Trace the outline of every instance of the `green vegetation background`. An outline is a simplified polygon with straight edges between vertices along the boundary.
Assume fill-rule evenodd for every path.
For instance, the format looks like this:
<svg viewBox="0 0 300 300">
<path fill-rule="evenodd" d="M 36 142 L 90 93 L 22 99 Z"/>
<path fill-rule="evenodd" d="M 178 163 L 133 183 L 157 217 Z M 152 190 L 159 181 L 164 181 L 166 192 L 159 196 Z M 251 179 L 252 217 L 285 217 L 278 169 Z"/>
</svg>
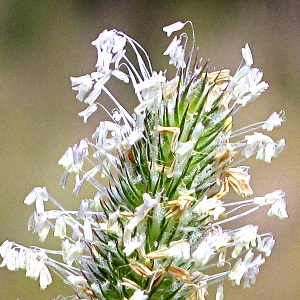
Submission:
<svg viewBox="0 0 300 300">
<path fill-rule="evenodd" d="M 96 55 L 95 49 L 90 44 L 104 28 L 116 28 L 127 33 L 141 43 L 148 52 L 155 70 L 168 68 L 168 58 L 161 56 L 170 41 L 162 31 L 162 27 L 176 21 L 192 20 L 195 28 L 197 45 L 204 60 L 210 59 L 210 69 L 229 68 L 235 72 L 241 60 L 240 50 L 248 41 L 253 52 L 255 65 L 264 71 L 264 80 L 270 84 L 270 88 L 263 96 L 243 110 L 235 120 L 236 127 L 247 123 L 266 119 L 273 111 L 286 110 L 287 122 L 271 134 L 276 140 L 284 136 L 287 141 L 286 151 L 270 165 L 251 161 L 252 185 L 257 196 L 278 189 L 285 190 L 290 218 L 281 222 L 274 218 L 268 218 L 265 211 L 250 217 L 246 221 L 260 224 L 260 231 L 272 231 L 277 241 L 273 254 L 262 268 L 255 286 L 248 290 L 228 287 L 225 291 L 227 300 L 242 299 L 274 299 L 299 299 L 299 243 L 300 239 L 299 222 L 300 207 L 299 194 L 300 129 L 299 112 L 300 10 L 299 0 L 281 1 L 84 1 L 42 1 L 19 1 L 5 0 L 0 2 L 0 160 L 0 244 L 7 238 L 26 245 L 39 244 L 37 236 L 27 231 L 27 221 L 34 208 L 23 205 L 23 198 L 36 186 L 46 186 L 49 192 L 66 207 L 78 208 L 80 198 L 71 195 L 72 185 L 63 191 L 59 185 L 62 169 L 57 165 L 57 161 L 68 147 L 83 138 L 91 136 L 100 119 L 106 117 L 101 113 L 97 113 L 85 125 L 77 113 L 86 107 L 75 100 L 75 93 L 71 90 L 69 77 L 82 75 L 93 71 Z M 53 273 L 54 281 L 46 291 L 40 291 L 38 282 L 24 277 L 24 271 L 10 272 L 4 268 L 0 270 L 0 299 L 34 300 L 55 298 L 59 294 L 67 295 L 71 294 L 67 286 Z M 117 98 L 131 111 L 137 102 L 131 90 L 116 85 L 113 89 Z M 55 248 L 55 243 L 51 240 L 40 246 Z M 84 189 L 83 194 L 89 197 L 89 189 Z M 209 299 L 215 299 L 212 293 Z"/>
</svg>

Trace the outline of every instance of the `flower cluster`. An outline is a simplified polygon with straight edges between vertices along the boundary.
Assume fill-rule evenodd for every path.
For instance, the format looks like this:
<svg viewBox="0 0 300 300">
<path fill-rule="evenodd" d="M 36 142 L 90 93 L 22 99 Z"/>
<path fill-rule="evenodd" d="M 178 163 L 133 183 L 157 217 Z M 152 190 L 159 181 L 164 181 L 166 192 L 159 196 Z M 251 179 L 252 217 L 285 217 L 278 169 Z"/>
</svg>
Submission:
<svg viewBox="0 0 300 300">
<path fill-rule="evenodd" d="M 61 250 L 49 250 L 36 247 L 28 248 L 7 240 L 0 247 L 0 254 L 3 258 L 1 265 L 11 270 L 26 269 L 26 276 L 40 280 L 40 287 L 44 290 L 52 281 L 49 268 L 60 275 L 75 291 L 74 299 L 153 299 L 177 299 L 204 300 L 213 285 L 217 284 L 216 300 L 224 299 L 223 283 L 226 279 L 237 285 L 248 287 L 254 284 L 260 267 L 271 253 L 275 241 L 270 233 L 258 233 L 258 226 L 249 224 L 233 229 L 223 229 L 221 225 L 253 213 L 263 206 L 269 206 L 268 216 L 287 217 L 283 191 L 277 190 L 263 196 L 253 197 L 248 167 L 237 165 L 247 158 L 254 156 L 258 159 L 268 163 L 283 151 L 285 140 L 276 141 L 257 130 L 272 130 L 284 121 L 284 112 L 272 113 L 269 119 L 236 130 L 233 125 L 233 116 L 243 107 L 257 98 L 268 88 L 268 84 L 262 81 L 262 71 L 252 67 L 253 61 L 252 54 L 248 44 L 242 49 L 243 62 L 234 75 L 227 69 L 209 72 L 206 64 L 202 65 L 194 46 L 194 33 L 192 25 L 192 51 L 187 55 L 188 36 L 185 32 L 174 38 L 164 54 L 170 57 L 169 63 L 175 66 L 176 73 L 173 78 L 167 80 L 167 72 L 154 72 L 146 51 L 134 40 L 118 30 L 104 30 L 93 43 L 98 53 L 95 72 L 79 77 L 71 77 L 73 91 L 78 91 L 77 99 L 87 104 L 87 108 L 78 114 L 86 121 L 100 106 L 107 112 L 109 120 L 100 122 L 91 140 L 85 139 L 67 150 L 58 162 L 65 170 L 60 184 L 65 187 L 70 173 L 75 175 L 74 193 L 79 195 L 82 185 L 88 183 L 95 189 L 94 198 L 82 200 L 78 211 L 68 211 L 50 195 L 45 187 L 36 187 L 26 198 L 24 202 L 29 205 L 35 204 L 35 210 L 29 221 L 28 228 L 37 233 L 41 242 L 46 239 L 51 230 L 61 241 Z M 138 101 L 132 115 L 128 113 L 105 85 L 112 77 L 132 85 Z M 104 92 L 115 105 L 112 112 L 107 111 L 97 99 Z M 190 24 L 178 22 L 164 28 L 168 36 Z M 230 201 L 230 190 L 244 198 L 239 201 Z M 44 204 L 48 201 L 52 202 L 58 209 L 46 211 Z M 130 61 L 126 53 L 129 48 L 135 54 L 136 62 Z M 57 299 L 68 299 L 61 296 Z"/>
</svg>

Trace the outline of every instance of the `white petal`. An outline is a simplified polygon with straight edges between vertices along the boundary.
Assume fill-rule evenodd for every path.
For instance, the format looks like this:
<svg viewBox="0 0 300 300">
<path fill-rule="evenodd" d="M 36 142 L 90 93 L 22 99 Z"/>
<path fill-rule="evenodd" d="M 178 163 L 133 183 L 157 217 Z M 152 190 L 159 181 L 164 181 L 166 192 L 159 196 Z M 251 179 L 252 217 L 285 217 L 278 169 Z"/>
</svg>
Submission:
<svg viewBox="0 0 300 300">
<path fill-rule="evenodd" d="M 276 157 L 284 150 L 285 146 L 285 139 L 282 139 L 280 140 L 276 143 L 274 157 Z"/>
<path fill-rule="evenodd" d="M 63 217 L 61 217 L 57 219 L 55 225 L 54 236 L 58 236 L 59 237 L 62 239 L 66 237 L 66 224 Z"/>
<path fill-rule="evenodd" d="M 78 100 L 83 101 L 86 95 L 91 89 L 93 86 L 93 81 L 90 75 L 83 75 L 85 76 L 75 77 L 70 77 L 71 82 L 73 91 L 74 90 L 77 90 L 78 92 L 77 96 L 76 97 Z"/>
<path fill-rule="evenodd" d="M 73 163 L 74 162 L 73 153 L 72 147 L 68 147 L 68 148 L 62 157 L 59 159 L 58 164 L 62 166 L 65 169 L 69 169 L 70 167 Z"/>
<path fill-rule="evenodd" d="M 112 40 L 116 34 L 114 30 L 107 31 L 109 30 L 105 29 L 104 31 L 100 33 L 96 40 L 92 41 L 91 44 L 95 46 L 99 46 L 103 44 L 103 42 L 109 40 L 107 39 L 111 39 Z"/>
<path fill-rule="evenodd" d="M 129 81 L 129 79 L 128 75 L 123 72 L 119 70 L 113 70 L 112 73 L 112 75 L 119 79 L 120 80 L 126 83 L 130 82 Z"/>
<path fill-rule="evenodd" d="M 223 300 L 224 298 L 224 291 L 223 286 L 224 285 L 220 284 L 217 289 L 216 296 L 216 300 Z"/>
<path fill-rule="evenodd" d="M 70 275 L 66 277 L 67 281 L 73 285 L 85 285 L 87 284 L 87 280 L 82 276 Z"/>
<path fill-rule="evenodd" d="M 283 115 L 284 117 L 284 112 L 280 112 L 279 114 L 275 112 L 274 111 L 271 115 L 265 122 L 262 126 L 262 128 L 267 130 L 268 131 L 272 131 L 273 129 L 274 128 L 280 126 L 281 124 L 284 120 Z"/>
<path fill-rule="evenodd" d="M 200 121 L 195 127 L 192 134 L 192 140 L 196 142 L 197 142 L 202 133 L 204 129 L 204 127 Z"/>
<path fill-rule="evenodd" d="M 83 117 L 84 118 L 84 122 L 86 123 L 88 118 L 96 111 L 97 111 L 98 107 L 99 106 L 95 103 L 94 103 L 88 107 L 88 108 L 83 111 L 79 113 L 78 114 L 78 115 Z"/>
<path fill-rule="evenodd" d="M 163 27 L 163 31 L 166 32 L 168 37 L 174 32 L 180 30 L 184 27 L 186 23 L 183 23 L 179 21 L 177 22 L 167 26 Z"/>
<path fill-rule="evenodd" d="M 49 233 L 50 229 L 50 227 L 48 223 L 45 223 L 41 230 L 38 232 L 39 238 L 39 239 L 41 242 L 45 241 L 46 238 Z"/>
<path fill-rule="evenodd" d="M 242 48 L 242 55 L 244 59 L 247 66 L 251 66 L 253 64 L 253 60 L 251 51 L 249 46 L 248 43 L 245 46 L 245 48 Z"/>
<path fill-rule="evenodd" d="M 91 241 L 92 241 L 93 237 L 93 235 L 90 221 L 87 218 L 84 222 L 84 235 L 86 240 Z"/>
<path fill-rule="evenodd" d="M 163 54 L 164 55 L 168 55 L 172 54 L 173 55 L 176 51 L 180 44 L 181 40 L 182 39 L 178 39 L 177 36 L 175 36 L 170 44 Z"/>
<path fill-rule="evenodd" d="M 45 187 L 36 187 L 28 194 L 24 201 L 25 204 L 30 205 L 34 203 L 39 198 L 40 198 L 44 201 L 47 201 L 48 199 L 47 195 L 48 195 L 47 191 Z"/>
<path fill-rule="evenodd" d="M 13 242 L 6 240 L 0 247 L 0 255 L 3 257 L 5 257 L 8 250 L 9 251 L 13 245 Z"/>
<path fill-rule="evenodd" d="M 268 216 L 276 216 L 280 219 L 283 219 L 288 217 L 288 215 L 286 211 L 286 203 L 284 199 L 280 199 L 276 201 L 275 201 L 271 206 L 270 210 L 268 212 Z"/>
<path fill-rule="evenodd" d="M 114 53 L 116 53 L 120 51 L 125 47 L 126 41 L 127 41 L 125 37 L 121 36 L 116 36 L 114 40 L 114 45 L 112 51 Z"/>
<path fill-rule="evenodd" d="M 43 265 L 42 269 L 41 267 L 40 276 L 40 281 L 39 281 L 41 289 L 45 289 L 52 281 L 52 278 L 50 273 L 46 265 Z"/>
<path fill-rule="evenodd" d="M 6 262 L 7 269 L 11 271 L 16 271 L 18 268 L 18 264 L 17 264 L 19 253 L 19 252 L 14 249 L 10 249 L 12 250 L 8 253 L 10 254 L 6 256 L 7 261 Z"/>
<path fill-rule="evenodd" d="M 21 269 L 25 269 L 26 265 L 26 250 L 22 248 L 23 249 L 20 249 L 19 253 L 18 262 L 19 266 Z"/>
<path fill-rule="evenodd" d="M 123 250 L 123 252 L 124 252 L 126 256 L 130 256 L 134 251 L 142 245 L 141 241 L 136 237 L 135 236 Z"/>
</svg>

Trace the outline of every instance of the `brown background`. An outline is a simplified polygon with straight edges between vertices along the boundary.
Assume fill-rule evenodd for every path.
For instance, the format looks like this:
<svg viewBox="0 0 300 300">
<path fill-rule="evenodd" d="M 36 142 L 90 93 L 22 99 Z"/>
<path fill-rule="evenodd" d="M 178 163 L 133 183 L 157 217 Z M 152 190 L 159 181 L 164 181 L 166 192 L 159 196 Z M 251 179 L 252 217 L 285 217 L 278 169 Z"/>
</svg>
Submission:
<svg viewBox="0 0 300 300">
<path fill-rule="evenodd" d="M 299 113 L 300 11 L 299 1 L 87 1 L 23 1 L 0 1 L 0 84 L 1 90 L 0 113 L 1 122 L 0 175 L 0 243 L 9 239 L 28 246 L 34 244 L 52 248 L 56 247 L 51 240 L 41 245 L 36 236 L 27 231 L 27 221 L 33 208 L 23 205 L 23 199 L 34 186 L 47 186 L 50 193 L 66 207 L 77 208 L 80 198 L 71 195 L 71 186 L 65 190 L 60 189 L 59 182 L 62 170 L 56 163 L 68 146 L 74 144 L 84 137 L 90 137 L 102 116 L 99 112 L 85 125 L 77 113 L 85 108 L 75 98 L 75 94 L 70 87 L 69 77 L 82 75 L 93 71 L 96 55 L 95 49 L 90 44 L 104 28 L 116 28 L 125 32 L 141 43 L 150 55 L 155 70 L 168 68 L 168 60 L 161 55 L 170 41 L 160 29 L 164 26 L 179 20 L 191 20 L 195 26 L 196 42 L 204 59 L 210 59 L 210 69 L 229 68 L 235 71 L 241 60 L 240 50 L 248 41 L 253 52 L 255 65 L 264 71 L 264 80 L 270 84 L 270 89 L 258 100 L 247 107 L 236 119 L 236 123 L 245 124 L 266 119 L 272 111 L 286 110 L 287 123 L 271 134 L 274 139 L 285 137 L 287 141 L 286 151 L 270 165 L 250 161 L 253 187 L 258 196 L 279 188 L 285 190 L 290 218 L 283 221 L 266 217 L 266 210 L 245 220 L 260 225 L 260 232 L 272 231 L 277 241 L 273 254 L 262 267 L 256 285 L 248 290 L 238 287 L 226 289 L 226 299 L 290 299 L 300 299 L 299 272 L 300 267 L 299 246 L 299 183 L 300 139 Z M 51 299 L 61 293 L 65 295 L 71 294 L 68 289 L 54 273 L 54 283 L 45 291 L 39 291 L 38 282 L 24 277 L 24 271 L 10 272 L 4 267 L 0 272 L 0 299 L 18 299 L 22 300 Z M 114 94 L 131 112 L 137 100 L 131 94 L 118 89 Z M 209 299 L 215 299 L 212 292 Z"/>
</svg>

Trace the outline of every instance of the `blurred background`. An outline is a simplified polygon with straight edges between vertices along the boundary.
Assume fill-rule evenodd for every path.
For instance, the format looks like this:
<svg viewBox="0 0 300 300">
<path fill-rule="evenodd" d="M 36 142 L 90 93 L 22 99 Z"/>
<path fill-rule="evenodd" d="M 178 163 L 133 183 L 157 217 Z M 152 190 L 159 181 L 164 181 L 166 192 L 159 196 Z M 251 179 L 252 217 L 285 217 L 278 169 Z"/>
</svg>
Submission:
<svg viewBox="0 0 300 300">
<path fill-rule="evenodd" d="M 155 70 L 165 70 L 168 66 L 168 58 L 162 55 L 171 40 L 162 31 L 162 27 L 177 21 L 191 20 L 194 25 L 197 45 L 204 60 L 210 59 L 210 70 L 228 68 L 234 72 L 240 64 L 242 47 L 249 42 L 254 56 L 254 65 L 264 71 L 264 79 L 271 87 L 261 98 L 247 106 L 236 118 L 234 126 L 265 120 L 274 111 L 286 110 L 287 122 L 270 134 L 276 140 L 286 137 L 287 145 L 285 152 L 270 165 L 251 161 L 252 186 L 257 196 L 263 195 L 276 189 L 285 189 L 290 218 L 282 221 L 266 216 L 266 209 L 245 221 L 260 225 L 260 232 L 273 231 L 276 241 L 273 254 L 261 268 L 256 285 L 246 291 L 241 287 L 226 286 L 224 299 L 274 299 L 299 299 L 300 240 L 299 219 L 300 210 L 299 191 L 300 131 L 299 112 L 300 90 L 299 86 L 300 38 L 300 0 L 274 1 L 137 1 L 87 1 L 73 0 L 31 1 L 1 0 L 0 5 L 0 83 L 1 89 L 0 112 L 1 125 L 0 136 L 0 183 L 0 244 L 7 239 L 29 246 L 33 244 L 46 247 L 55 248 L 58 244 L 50 240 L 41 245 L 36 235 L 27 231 L 27 221 L 34 208 L 23 205 L 24 197 L 36 186 L 46 186 L 51 195 L 66 207 L 76 208 L 82 199 L 71 194 L 72 184 L 63 191 L 59 185 L 62 169 L 57 165 L 57 161 L 68 147 L 83 138 L 91 136 L 99 121 L 105 115 L 98 112 L 85 125 L 77 113 L 86 107 L 75 99 L 76 93 L 71 90 L 69 77 L 83 75 L 93 71 L 96 58 L 95 48 L 90 44 L 105 28 L 117 28 L 137 40 L 149 53 Z M 10 272 L 5 268 L 0 268 L 0 299 L 15 299 L 26 300 L 51 299 L 60 294 L 71 295 L 69 288 L 53 273 L 54 282 L 44 291 L 40 291 L 38 282 L 24 277 L 24 271 Z M 129 88 L 115 90 L 116 97 L 131 111 L 137 102 Z M 214 299 L 214 292 L 207 298 Z"/>
</svg>

